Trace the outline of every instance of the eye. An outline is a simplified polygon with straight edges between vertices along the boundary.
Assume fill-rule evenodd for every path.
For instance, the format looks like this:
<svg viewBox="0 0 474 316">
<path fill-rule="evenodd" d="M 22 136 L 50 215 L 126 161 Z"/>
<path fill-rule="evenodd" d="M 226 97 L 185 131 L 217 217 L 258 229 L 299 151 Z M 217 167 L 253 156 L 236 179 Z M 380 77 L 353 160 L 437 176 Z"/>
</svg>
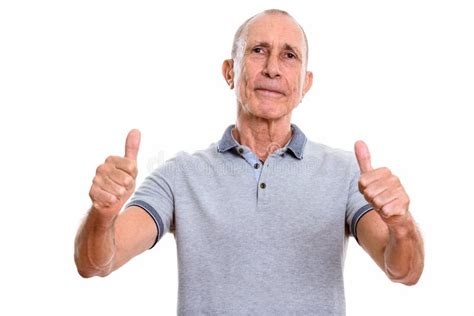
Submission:
<svg viewBox="0 0 474 316">
<path fill-rule="evenodd" d="M 290 52 L 286 52 L 285 55 L 286 58 L 292 59 L 296 59 L 297 57 L 294 53 Z"/>
<path fill-rule="evenodd" d="M 252 53 L 253 52 L 258 54 L 263 53 L 263 48 L 261 47 L 256 47 L 252 49 Z"/>
</svg>

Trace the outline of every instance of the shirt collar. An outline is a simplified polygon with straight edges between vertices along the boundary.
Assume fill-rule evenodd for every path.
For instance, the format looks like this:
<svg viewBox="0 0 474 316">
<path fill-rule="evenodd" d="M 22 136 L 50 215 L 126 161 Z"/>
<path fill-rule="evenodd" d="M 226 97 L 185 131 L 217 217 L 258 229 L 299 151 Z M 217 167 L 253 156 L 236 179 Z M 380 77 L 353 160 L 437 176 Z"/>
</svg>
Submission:
<svg viewBox="0 0 474 316">
<path fill-rule="evenodd" d="M 287 145 L 286 148 L 290 150 L 296 158 L 301 159 L 303 158 L 303 153 L 304 149 L 307 139 L 304 133 L 298 128 L 296 124 L 291 124 L 291 128 L 293 132 L 292 138 Z M 231 131 L 235 126 L 235 124 L 230 124 L 226 129 L 222 137 L 217 145 L 217 151 L 222 153 L 236 147 L 241 146 L 234 138 Z"/>
</svg>

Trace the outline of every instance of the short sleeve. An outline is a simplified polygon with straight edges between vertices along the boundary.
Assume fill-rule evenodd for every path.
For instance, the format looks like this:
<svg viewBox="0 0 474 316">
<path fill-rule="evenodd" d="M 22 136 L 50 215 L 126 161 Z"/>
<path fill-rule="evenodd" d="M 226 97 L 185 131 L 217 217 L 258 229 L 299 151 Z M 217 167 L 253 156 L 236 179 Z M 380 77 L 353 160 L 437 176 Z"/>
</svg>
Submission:
<svg viewBox="0 0 474 316">
<path fill-rule="evenodd" d="M 359 192 L 358 183 L 360 176 L 360 172 L 355 156 L 350 159 L 350 170 L 349 172 L 351 177 L 347 203 L 346 208 L 346 225 L 348 226 L 350 234 L 359 242 L 357 236 L 357 225 L 360 219 L 368 212 L 373 209 L 373 206 L 365 200 L 364 196 Z"/>
<path fill-rule="evenodd" d="M 133 195 L 131 199 L 127 204 L 126 207 L 133 206 L 137 206 L 143 209 L 151 216 L 155 223 L 157 228 L 157 235 L 154 243 L 149 249 L 153 248 L 163 235 L 172 230 L 174 211 L 174 197 L 172 188 L 173 178 L 176 173 L 172 172 L 172 170 L 175 164 L 173 159 L 168 161 L 158 167 L 148 175 Z"/>
</svg>

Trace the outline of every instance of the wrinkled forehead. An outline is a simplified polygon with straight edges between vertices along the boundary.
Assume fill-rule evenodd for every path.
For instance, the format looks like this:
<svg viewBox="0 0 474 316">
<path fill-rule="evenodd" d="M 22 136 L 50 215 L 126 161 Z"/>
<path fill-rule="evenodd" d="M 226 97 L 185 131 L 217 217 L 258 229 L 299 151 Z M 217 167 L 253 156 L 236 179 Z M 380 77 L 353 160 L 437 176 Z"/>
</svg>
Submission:
<svg viewBox="0 0 474 316">
<path fill-rule="evenodd" d="M 306 47 L 303 33 L 300 27 L 292 17 L 281 14 L 261 14 L 256 16 L 248 23 L 246 28 L 243 33 L 247 45 L 249 45 L 260 42 L 264 42 L 278 46 L 283 46 L 287 44 L 300 50 L 300 52 L 305 53 Z"/>
</svg>

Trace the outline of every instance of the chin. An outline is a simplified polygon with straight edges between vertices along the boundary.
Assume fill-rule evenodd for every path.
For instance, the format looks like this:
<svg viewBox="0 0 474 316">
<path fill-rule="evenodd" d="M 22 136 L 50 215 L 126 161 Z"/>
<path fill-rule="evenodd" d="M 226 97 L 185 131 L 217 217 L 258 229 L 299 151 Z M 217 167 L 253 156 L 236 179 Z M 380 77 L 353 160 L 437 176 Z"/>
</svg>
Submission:
<svg viewBox="0 0 474 316">
<path fill-rule="evenodd" d="M 271 104 L 265 103 L 260 103 L 256 108 L 254 112 L 254 114 L 258 117 L 271 120 L 272 120 L 278 119 L 288 114 L 287 113 L 286 108 L 280 105 Z"/>
</svg>

